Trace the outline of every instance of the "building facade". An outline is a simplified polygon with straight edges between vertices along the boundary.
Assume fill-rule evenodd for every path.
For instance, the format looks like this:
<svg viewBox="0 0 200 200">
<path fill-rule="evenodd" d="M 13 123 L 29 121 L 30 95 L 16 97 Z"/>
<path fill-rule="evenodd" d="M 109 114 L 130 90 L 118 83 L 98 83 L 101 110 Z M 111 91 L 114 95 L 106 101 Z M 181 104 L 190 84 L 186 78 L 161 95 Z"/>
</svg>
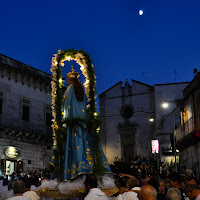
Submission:
<svg viewBox="0 0 200 200">
<path fill-rule="evenodd" d="M 18 172 L 21 170 L 25 171 L 29 171 L 37 169 L 43 169 L 46 167 L 51 156 L 52 134 L 51 123 L 51 89 L 50 85 L 51 79 L 51 75 L 48 74 L 1 54 L 0 55 L 0 145 L 1 173 L 11 174 L 13 171 Z"/>
<path fill-rule="evenodd" d="M 121 158 L 122 155 L 126 160 L 132 160 L 138 155 L 139 155 L 148 159 L 151 148 L 150 144 L 155 124 L 149 122 L 149 118 L 153 115 L 155 111 L 154 102 L 154 89 L 152 86 L 133 80 L 132 81 L 132 86 L 126 81 L 123 88 L 123 83 L 121 82 L 118 83 L 104 92 L 99 96 L 100 100 L 100 115 L 102 119 L 101 136 L 101 141 L 104 152 L 107 158 L 109 163 L 113 163 L 113 162 L 116 157 Z"/>
<path fill-rule="evenodd" d="M 200 173 L 200 118 L 200 73 L 197 74 L 197 71 L 195 68 L 196 71 L 194 71 L 196 76 L 194 78 L 190 83 L 183 91 L 183 108 L 181 114 L 181 126 L 180 126 L 175 130 L 176 142 L 176 148 L 179 149 L 180 153 L 180 170 L 186 173 L 186 169 L 189 169 L 193 171 L 198 179 L 200 179 L 199 175 Z"/>
<path fill-rule="evenodd" d="M 183 99 L 183 94 L 182 92 L 188 84 L 188 82 L 182 82 L 180 83 L 158 84 L 154 85 L 155 93 L 155 110 L 156 128 L 155 126 L 156 137 L 159 141 L 159 153 L 160 161 L 163 163 L 170 163 L 172 160 L 174 163 L 174 155 L 172 151 L 170 136 L 171 132 L 173 132 L 181 123 L 180 111 L 181 103 L 181 99 Z M 164 102 L 166 106 L 164 108 Z"/>
<path fill-rule="evenodd" d="M 186 82 L 182 83 L 160 84 L 152 86 L 133 80 L 132 81 L 132 86 L 126 81 L 123 87 L 123 82 L 119 82 L 101 94 L 99 95 L 100 103 L 100 115 L 102 119 L 101 134 L 101 141 L 104 152 L 109 162 L 112 163 L 116 157 L 121 158 L 122 156 L 127 160 L 133 160 L 138 154 L 141 158 L 145 157 L 147 161 L 152 156 L 157 159 L 157 162 L 171 162 L 173 155 L 171 151 L 170 132 L 180 125 L 180 111 L 176 104 L 171 103 L 168 108 L 164 110 L 161 105 L 164 101 L 173 102 L 183 97 L 182 93 L 183 89 L 189 84 Z M 159 140 L 159 153 L 152 155 L 151 140 Z M 154 122 L 149 122 L 150 118 Z"/>
</svg>

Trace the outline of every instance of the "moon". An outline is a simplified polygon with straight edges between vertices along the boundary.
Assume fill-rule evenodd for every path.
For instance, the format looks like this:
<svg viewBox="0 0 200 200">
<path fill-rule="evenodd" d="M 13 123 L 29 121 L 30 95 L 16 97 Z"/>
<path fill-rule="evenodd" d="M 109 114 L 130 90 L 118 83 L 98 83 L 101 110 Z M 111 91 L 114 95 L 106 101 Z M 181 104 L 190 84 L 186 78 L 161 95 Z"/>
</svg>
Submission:
<svg viewBox="0 0 200 200">
<path fill-rule="evenodd" d="M 139 10 L 139 14 L 140 16 L 143 15 L 143 10 Z"/>
</svg>

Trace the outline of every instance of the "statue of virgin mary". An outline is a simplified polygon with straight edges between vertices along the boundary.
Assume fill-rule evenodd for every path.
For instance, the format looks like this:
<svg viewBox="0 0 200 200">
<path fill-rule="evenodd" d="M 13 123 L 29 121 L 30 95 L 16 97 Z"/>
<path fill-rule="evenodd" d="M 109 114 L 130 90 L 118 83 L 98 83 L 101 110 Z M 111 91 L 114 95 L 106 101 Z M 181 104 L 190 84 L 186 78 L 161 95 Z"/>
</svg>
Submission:
<svg viewBox="0 0 200 200">
<path fill-rule="evenodd" d="M 74 71 L 72 66 L 72 71 L 67 74 L 68 79 L 68 83 L 70 84 L 64 94 L 63 104 L 62 108 L 63 114 L 63 121 L 70 121 L 75 123 L 70 123 L 66 127 L 67 135 L 65 147 L 65 153 L 64 176 L 64 180 L 68 181 L 73 179 L 80 175 L 84 174 L 93 173 L 93 167 L 94 163 L 92 145 L 92 141 L 87 127 L 85 121 L 87 118 L 87 99 L 82 85 L 78 78 L 80 73 Z M 102 150 L 102 161 L 104 165 L 105 169 L 105 173 L 107 172 L 111 172 L 109 165 Z M 98 147 L 101 148 L 101 146 Z"/>
</svg>

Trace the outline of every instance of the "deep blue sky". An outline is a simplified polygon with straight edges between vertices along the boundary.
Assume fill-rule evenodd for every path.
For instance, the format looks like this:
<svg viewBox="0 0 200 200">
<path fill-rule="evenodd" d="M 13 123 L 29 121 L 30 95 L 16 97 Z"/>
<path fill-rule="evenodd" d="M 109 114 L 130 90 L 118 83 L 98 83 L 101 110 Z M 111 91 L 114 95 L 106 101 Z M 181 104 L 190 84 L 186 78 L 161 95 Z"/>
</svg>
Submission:
<svg viewBox="0 0 200 200">
<path fill-rule="evenodd" d="M 77 50 L 82 49 L 86 51 L 91 57 L 94 65 L 97 78 L 97 93 L 101 93 L 119 81 L 125 82 L 126 78 L 130 81 L 132 79 L 153 85 L 153 84 L 189 81 L 193 78 L 193 68 L 200 68 L 200 0 L 103 0 L 99 1 L 93 0 L 33 0 L 7 0 L 0 3 L 1 10 L 0 15 L 1 24 L 0 29 L 0 53 L 4 54 L 31 66 L 50 73 L 51 61 L 53 54 L 57 53 L 58 49 L 64 50 L 73 48 Z M 143 16 L 139 16 L 138 12 L 141 8 L 144 12 Z"/>
</svg>

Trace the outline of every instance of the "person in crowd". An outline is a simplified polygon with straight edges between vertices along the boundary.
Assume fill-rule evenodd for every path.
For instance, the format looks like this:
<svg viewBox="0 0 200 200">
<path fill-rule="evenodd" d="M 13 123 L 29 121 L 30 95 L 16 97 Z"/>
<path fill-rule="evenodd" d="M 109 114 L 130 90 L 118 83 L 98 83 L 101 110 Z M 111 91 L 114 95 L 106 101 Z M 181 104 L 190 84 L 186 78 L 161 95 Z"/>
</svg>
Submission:
<svg viewBox="0 0 200 200">
<path fill-rule="evenodd" d="M 25 191 L 25 183 L 21 181 L 17 181 L 13 182 L 12 186 L 14 193 L 14 197 L 8 198 L 8 200 L 31 200 L 30 198 L 23 196 L 23 194 Z"/>
<path fill-rule="evenodd" d="M 87 175 L 86 178 L 85 183 L 85 187 L 88 194 L 87 195 L 84 199 L 85 200 L 108 200 L 108 197 L 98 188 L 97 187 L 97 178 L 93 175 Z"/>
<path fill-rule="evenodd" d="M 153 176 L 153 178 L 152 176 L 148 182 L 148 185 L 150 185 L 156 189 L 157 192 L 158 190 L 159 185 L 158 178 L 157 180 L 155 176 Z"/>
<path fill-rule="evenodd" d="M 181 194 L 182 200 L 187 200 L 189 199 L 186 195 L 183 189 L 181 188 L 180 183 L 181 178 L 179 173 L 175 172 L 173 172 L 167 176 L 167 183 L 170 189 L 171 188 L 176 188 L 180 190 Z"/>
<path fill-rule="evenodd" d="M 5 200 L 9 198 L 14 196 L 14 192 L 12 188 L 12 182 L 9 182 L 8 185 L 8 190 L 6 192 L 2 193 L 2 199 Z"/>
<path fill-rule="evenodd" d="M 181 193 L 179 189 L 175 188 L 172 188 L 168 189 L 166 197 L 167 200 L 182 200 Z"/>
<path fill-rule="evenodd" d="M 8 185 L 9 181 L 8 180 L 8 176 L 6 176 L 3 180 L 2 185 L 0 189 L 0 195 L 1 199 L 4 199 L 4 195 L 8 192 Z"/>
<path fill-rule="evenodd" d="M 117 180 L 116 181 L 116 187 L 119 189 L 118 194 L 117 192 L 114 196 L 116 197 L 120 194 L 122 194 L 127 191 L 126 184 L 128 180 L 128 177 L 124 177 L 118 176 Z"/>
<path fill-rule="evenodd" d="M 26 180 L 25 184 L 26 188 L 25 191 L 27 191 L 22 194 L 24 195 L 22 196 L 27 197 L 33 200 L 39 200 L 40 198 L 36 192 L 30 190 L 31 186 L 31 182 L 28 180 Z"/>
<path fill-rule="evenodd" d="M 120 191 L 118 197 L 116 197 L 116 200 L 138 200 L 137 193 L 137 192 L 140 188 L 139 189 L 138 184 L 139 186 L 137 178 L 131 175 L 125 174 L 120 174 L 121 177 L 128 177 L 128 179 L 126 183 L 126 187 L 125 189 Z"/>
<path fill-rule="evenodd" d="M 186 182 L 185 188 L 185 192 L 190 199 L 191 200 L 200 200 L 200 186 L 198 184 L 190 182 L 188 182 L 187 184 Z"/>
<path fill-rule="evenodd" d="M 166 200 L 166 195 L 167 191 L 165 181 L 163 180 L 161 180 L 160 179 L 158 188 L 157 193 L 157 200 Z"/>
<path fill-rule="evenodd" d="M 138 193 L 139 199 L 142 200 L 156 200 L 157 193 L 155 189 L 155 188 L 150 185 L 145 185 L 143 186 L 142 186 L 140 191 Z"/>
</svg>

